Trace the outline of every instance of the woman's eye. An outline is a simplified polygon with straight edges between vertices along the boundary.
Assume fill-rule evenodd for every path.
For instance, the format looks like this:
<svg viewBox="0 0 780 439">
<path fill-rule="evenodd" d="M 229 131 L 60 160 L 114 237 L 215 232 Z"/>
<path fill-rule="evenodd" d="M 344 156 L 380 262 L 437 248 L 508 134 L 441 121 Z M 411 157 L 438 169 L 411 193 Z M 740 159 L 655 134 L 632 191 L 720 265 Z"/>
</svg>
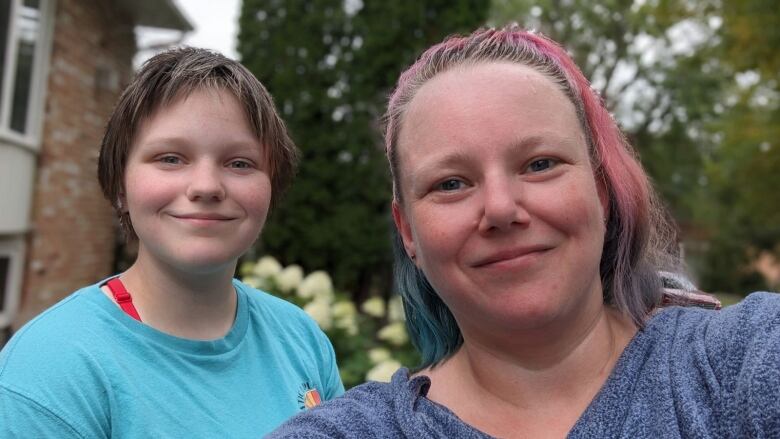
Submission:
<svg viewBox="0 0 780 439">
<path fill-rule="evenodd" d="M 438 183 L 434 188 L 441 191 L 454 191 L 462 188 L 464 184 L 461 180 L 455 179 L 449 179 Z"/>
<path fill-rule="evenodd" d="M 528 169 L 532 172 L 539 172 L 547 170 L 553 167 L 557 162 L 556 160 L 548 158 L 543 159 L 539 159 L 534 161 L 529 165 Z"/>
</svg>

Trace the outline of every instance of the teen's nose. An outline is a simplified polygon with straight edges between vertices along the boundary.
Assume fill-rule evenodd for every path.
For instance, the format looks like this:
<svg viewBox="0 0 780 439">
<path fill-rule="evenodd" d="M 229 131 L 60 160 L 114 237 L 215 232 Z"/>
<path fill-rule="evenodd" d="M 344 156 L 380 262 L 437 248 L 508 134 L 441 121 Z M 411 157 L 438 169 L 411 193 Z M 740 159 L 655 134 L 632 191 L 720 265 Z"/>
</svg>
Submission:
<svg viewBox="0 0 780 439">
<path fill-rule="evenodd" d="M 222 167 L 215 164 L 204 162 L 195 164 L 188 186 L 186 195 L 190 200 L 213 201 L 222 201 L 225 197 L 225 188 L 222 179 Z"/>
<path fill-rule="evenodd" d="M 507 230 L 514 225 L 529 222 L 529 215 L 522 203 L 521 196 L 521 183 L 509 176 L 495 176 L 487 177 L 482 186 L 481 195 L 483 202 L 483 210 L 479 226 L 480 232 L 487 232 L 495 230 Z"/>
</svg>

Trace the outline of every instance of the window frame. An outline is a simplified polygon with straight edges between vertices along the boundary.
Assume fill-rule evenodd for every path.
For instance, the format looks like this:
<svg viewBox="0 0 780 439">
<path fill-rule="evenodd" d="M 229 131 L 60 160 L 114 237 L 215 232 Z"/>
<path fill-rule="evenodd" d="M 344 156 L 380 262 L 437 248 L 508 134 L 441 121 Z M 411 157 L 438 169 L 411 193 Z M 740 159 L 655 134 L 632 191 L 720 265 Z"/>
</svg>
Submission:
<svg viewBox="0 0 780 439">
<path fill-rule="evenodd" d="M 32 63 L 32 74 L 25 129 L 25 133 L 20 133 L 12 130 L 10 126 L 15 77 L 16 73 L 19 36 L 19 21 L 17 11 L 23 4 L 23 0 L 10 0 L 8 35 L 6 43 L 4 66 L 4 77 L 0 78 L 0 86 L 2 90 L 0 97 L 0 142 L 25 148 L 36 152 L 40 149 L 43 120 L 43 115 L 48 82 L 49 64 L 53 39 L 55 0 L 38 0 L 40 15 L 39 31 Z"/>
<path fill-rule="evenodd" d="M 9 235 L 4 236 L 0 236 L 0 256 L 10 258 L 6 282 L 4 292 L 0 289 L 0 294 L 5 294 L 3 302 L 4 308 L 0 310 L 0 329 L 10 327 L 16 316 L 19 307 L 25 252 L 25 240 L 24 235 Z"/>
</svg>

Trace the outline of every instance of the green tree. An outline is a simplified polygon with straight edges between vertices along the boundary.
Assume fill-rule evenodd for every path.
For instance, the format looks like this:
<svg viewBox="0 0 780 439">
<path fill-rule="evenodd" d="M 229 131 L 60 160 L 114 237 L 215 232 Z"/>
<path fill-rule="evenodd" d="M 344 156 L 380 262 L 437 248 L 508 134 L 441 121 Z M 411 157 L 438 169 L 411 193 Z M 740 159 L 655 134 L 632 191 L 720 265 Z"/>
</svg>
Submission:
<svg viewBox="0 0 780 439">
<path fill-rule="evenodd" d="M 701 270 L 704 284 L 713 289 L 743 293 L 751 290 L 767 288 L 766 280 L 757 273 L 754 262 L 759 253 L 766 252 L 780 259 L 780 199 L 777 192 L 780 187 L 780 120 L 780 54 L 776 49 L 780 43 L 780 14 L 773 0 L 747 0 L 739 2 L 724 2 L 722 11 L 723 21 L 721 50 L 718 54 L 724 69 L 730 72 L 734 80 L 723 89 L 720 117 L 708 128 L 717 135 L 717 147 L 707 159 L 706 175 L 709 182 L 707 193 L 702 195 L 697 219 L 709 229 L 710 243 Z"/>
<path fill-rule="evenodd" d="M 308 0 L 244 0 L 241 13 L 238 50 L 245 65 L 257 75 L 273 95 L 303 155 L 300 172 L 292 188 L 270 219 L 263 234 L 263 250 L 278 257 L 285 263 L 300 262 L 307 270 L 326 269 L 332 274 L 337 285 L 362 297 L 372 290 L 388 291 L 391 264 L 389 203 L 390 189 L 379 127 L 386 97 L 400 72 L 427 46 L 451 33 L 470 31 L 485 21 L 489 5 L 489 0 L 426 0 L 411 2 Z"/>
</svg>

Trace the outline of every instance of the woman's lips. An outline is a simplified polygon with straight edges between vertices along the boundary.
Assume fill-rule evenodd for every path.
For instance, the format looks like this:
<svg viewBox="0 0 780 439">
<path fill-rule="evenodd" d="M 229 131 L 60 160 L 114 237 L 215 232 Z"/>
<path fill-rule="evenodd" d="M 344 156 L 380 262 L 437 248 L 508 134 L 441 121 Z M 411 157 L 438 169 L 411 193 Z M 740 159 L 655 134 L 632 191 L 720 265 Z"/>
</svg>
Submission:
<svg viewBox="0 0 780 439">
<path fill-rule="evenodd" d="M 491 253 L 484 257 L 478 258 L 475 262 L 470 265 L 475 268 L 481 268 L 494 267 L 502 265 L 510 265 L 524 261 L 530 261 L 553 247 L 548 246 L 534 245 L 503 250 Z"/>
</svg>

